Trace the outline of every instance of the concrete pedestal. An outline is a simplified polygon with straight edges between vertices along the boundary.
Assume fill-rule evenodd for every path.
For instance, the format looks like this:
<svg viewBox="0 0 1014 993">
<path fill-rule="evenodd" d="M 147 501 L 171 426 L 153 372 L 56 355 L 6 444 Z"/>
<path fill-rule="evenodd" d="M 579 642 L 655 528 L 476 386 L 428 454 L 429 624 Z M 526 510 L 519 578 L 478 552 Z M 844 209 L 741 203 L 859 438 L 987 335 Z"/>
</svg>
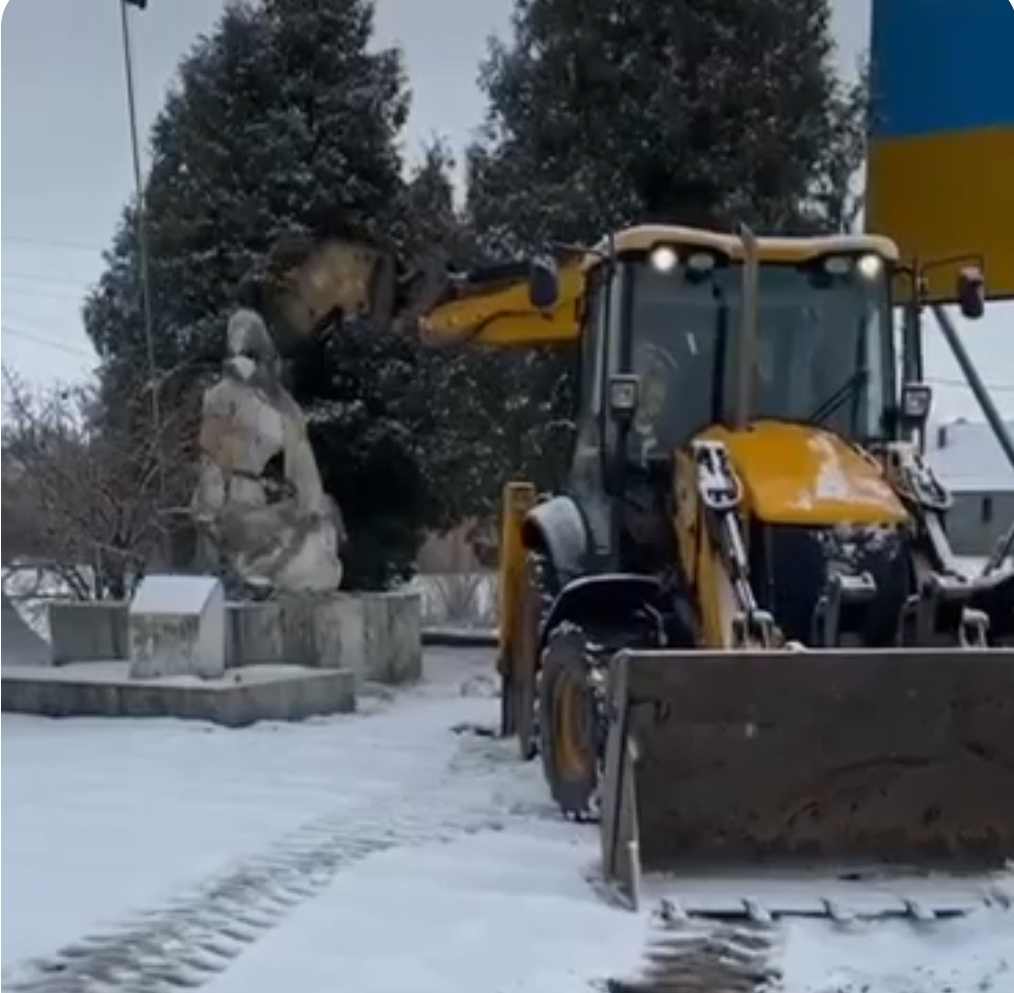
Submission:
<svg viewBox="0 0 1014 993">
<path fill-rule="evenodd" d="M 416 593 L 338 593 L 327 596 L 286 596 L 260 603 L 228 604 L 228 666 L 284 662 L 320 668 L 348 668 L 356 674 L 358 684 L 365 680 L 394 684 L 413 681 L 421 676 L 421 621 L 420 598 Z"/>
<path fill-rule="evenodd" d="M 225 612 L 224 593 L 220 582 L 212 577 L 154 575 L 143 579 L 131 603 L 129 613 L 130 677 L 137 679 L 190 675 L 209 678 L 221 677 L 225 670 Z"/>
<path fill-rule="evenodd" d="M 421 675 L 422 644 L 421 631 L 421 600 L 417 594 L 394 592 L 390 593 L 359 594 L 338 599 L 326 614 L 323 627 L 327 630 L 332 623 L 339 629 L 348 663 L 360 679 L 392 684 L 416 681 Z"/>
<path fill-rule="evenodd" d="M 59 665 L 72 662 L 98 661 L 127 658 L 129 654 L 128 623 L 128 604 L 124 601 L 97 601 L 93 602 L 53 602 L 48 607 L 50 635 L 50 653 L 52 664 Z"/>
<path fill-rule="evenodd" d="M 422 655 L 421 599 L 418 593 L 401 591 L 386 593 L 337 593 L 329 595 L 284 596 L 268 601 L 224 604 L 224 667 L 289 664 L 315 668 L 352 670 L 360 686 L 363 680 L 394 684 L 414 681 L 421 677 Z M 54 604 L 50 609 L 54 657 L 61 661 L 97 661 L 133 657 L 144 678 L 153 678 L 155 666 L 163 667 L 163 674 L 188 673 L 208 676 L 221 671 L 216 664 L 196 663 L 199 625 L 184 619 L 173 589 L 168 597 L 169 610 L 140 621 L 135 600 L 128 639 L 128 606 L 122 603 L 90 604 Z M 150 577 L 191 580 L 195 577 Z"/>
<path fill-rule="evenodd" d="M 7 595 L 2 594 L 2 627 L 0 627 L 0 648 L 2 648 L 2 664 L 5 669 L 8 665 L 22 666 L 42 666 L 49 665 L 51 661 L 48 645 L 25 621 Z"/>
<path fill-rule="evenodd" d="M 289 597 L 262 603 L 224 604 L 221 585 L 211 577 L 155 576 L 144 579 L 131 604 L 55 605 L 61 662 L 79 653 L 87 660 L 55 666 L 6 666 L 3 673 L 2 710 L 45 715 L 162 716 L 203 719 L 234 727 L 265 719 L 280 720 L 355 710 L 356 685 L 368 678 L 390 682 L 417 678 L 421 667 L 418 597 L 344 595 Z"/>
</svg>

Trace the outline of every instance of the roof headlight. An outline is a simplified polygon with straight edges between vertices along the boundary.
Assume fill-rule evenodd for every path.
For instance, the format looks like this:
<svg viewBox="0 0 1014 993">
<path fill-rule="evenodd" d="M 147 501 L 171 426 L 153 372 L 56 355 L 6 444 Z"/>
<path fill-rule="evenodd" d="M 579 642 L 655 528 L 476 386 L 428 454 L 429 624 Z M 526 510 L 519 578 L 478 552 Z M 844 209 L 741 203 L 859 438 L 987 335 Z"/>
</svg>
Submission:
<svg viewBox="0 0 1014 993">
<path fill-rule="evenodd" d="M 882 259 L 876 254 L 869 253 L 861 256 L 858 260 L 857 267 L 861 276 L 868 280 L 872 280 L 878 277 L 883 267 Z"/>
<path fill-rule="evenodd" d="M 830 275 L 839 276 L 843 276 L 848 274 L 852 271 L 853 261 L 849 255 L 832 255 L 825 258 L 823 265 L 825 272 Z"/>
<path fill-rule="evenodd" d="M 665 274 L 672 272 L 676 267 L 678 263 L 678 256 L 674 248 L 668 245 L 659 245 L 652 250 L 650 254 L 650 262 L 652 266 L 657 272 Z"/>
<path fill-rule="evenodd" d="M 691 271 L 696 274 L 704 275 L 715 268 L 716 262 L 714 255 L 712 253 L 704 251 L 698 251 L 689 255 L 686 262 L 687 268 Z"/>
</svg>

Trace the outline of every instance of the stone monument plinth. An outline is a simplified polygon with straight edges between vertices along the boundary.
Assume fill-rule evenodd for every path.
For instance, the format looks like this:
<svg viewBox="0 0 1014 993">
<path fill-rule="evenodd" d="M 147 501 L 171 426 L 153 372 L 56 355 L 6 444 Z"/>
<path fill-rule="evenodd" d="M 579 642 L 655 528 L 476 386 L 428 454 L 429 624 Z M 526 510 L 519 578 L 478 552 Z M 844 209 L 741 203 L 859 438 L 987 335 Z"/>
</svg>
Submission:
<svg viewBox="0 0 1014 993">
<path fill-rule="evenodd" d="M 187 675 L 210 679 L 224 675 L 226 641 L 224 592 L 221 583 L 211 576 L 153 575 L 143 579 L 130 604 L 128 625 L 130 657 L 130 678 L 140 679 Z"/>
</svg>

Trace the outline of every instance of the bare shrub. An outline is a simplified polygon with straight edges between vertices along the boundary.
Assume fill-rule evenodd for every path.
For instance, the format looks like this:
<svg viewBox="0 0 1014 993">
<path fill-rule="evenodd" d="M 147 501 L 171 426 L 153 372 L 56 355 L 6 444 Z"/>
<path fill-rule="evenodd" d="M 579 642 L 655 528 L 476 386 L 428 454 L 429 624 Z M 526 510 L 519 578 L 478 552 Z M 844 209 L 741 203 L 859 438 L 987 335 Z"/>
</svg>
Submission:
<svg viewBox="0 0 1014 993">
<path fill-rule="evenodd" d="M 430 574 L 422 578 L 435 593 L 435 600 L 439 606 L 436 612 L 442 619 L 454 624 L 487 626 L 496 622 L 495 575 L 488 573 L 471 572 L 465 573 Z"/>
<path fill-rule="evenodd" d="M 57 576 L 64 589 L 77 599 L 126 598 L 154 557 L 171 558 L 169 547 L 174 520 L 182 520 L 192 484 L 193 447 L 196 436 L 197 407 L 189 390 L 177 391 L 172 403 L 165 403 L 157 432 L 151 427 L 149 385 L 132 387 L 111 401 L 92 385 L 33 392 L 4 368 L 4 421 L 2 435 L 2 514 L 5 579 L 27 571 Z"/>
</svg>

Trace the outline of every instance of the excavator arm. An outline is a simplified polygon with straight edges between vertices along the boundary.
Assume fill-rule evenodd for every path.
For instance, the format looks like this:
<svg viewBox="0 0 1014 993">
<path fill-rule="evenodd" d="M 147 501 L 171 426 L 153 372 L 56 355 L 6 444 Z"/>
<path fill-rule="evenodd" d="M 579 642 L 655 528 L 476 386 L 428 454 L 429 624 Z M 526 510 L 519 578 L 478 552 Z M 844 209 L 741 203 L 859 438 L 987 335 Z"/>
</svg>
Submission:
<svg viewBox="0 0 1014 993">
<path fill-rule="evenodd" d="M 422 341 L 440 347 L 466 342 L 507 347 L 525 347 L 560 344 L 572 341 L 579 335 L 581 302 L 583 298 L 583 276 L 580 259 L 572 258 L 560 266 L 559 279 L 560 293 L 556 303 L 550 310 L 538 310 L 529 300 L 526 266 L 514 264 L 475 271 L 454 284 L 451 296 L 420 316 L 419 325 Z"/>
<path fill-rule="evenodd" d="M 477 269 L 463 273 L 450 271 L 439 253 L 407 265 L 390 250 L 361 241 L 336 238 L 316 240 L 299 235 L 277 241 L 263 266 L 245 281 L 244 301 L 265 314 L 282 354 L 296 350 L 300 344 L 322 335 L 339 320 L 363 319 L 379 330 L 418 335 L 427 346 L 444 347 L 464 343 L 517 347 L 562 344 L 578 338 L 583 294 L 582 256 L 573 251 L 560 260 L 558 301 L 549 309 L 537 309 L 528 298 L 527 265 L 514 263 Z"/>
</svg>

